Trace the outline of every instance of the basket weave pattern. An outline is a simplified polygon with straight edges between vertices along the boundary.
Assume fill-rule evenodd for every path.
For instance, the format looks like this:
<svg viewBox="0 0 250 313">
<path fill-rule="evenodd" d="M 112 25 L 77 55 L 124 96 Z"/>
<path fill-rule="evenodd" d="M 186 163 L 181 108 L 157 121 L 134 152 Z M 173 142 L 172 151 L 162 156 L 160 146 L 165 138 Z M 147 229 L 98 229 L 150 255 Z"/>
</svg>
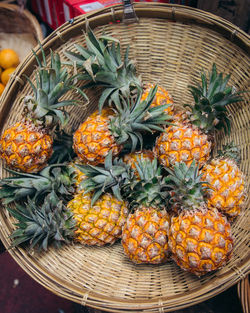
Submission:
<svg viewBox="0 0 250 313">
<path fill-rule="evenodd" d="M 161 265 L 133 265 L 123 253 L 120 243 L 110 247 L 84 247 L 79 245 L 67 246 L 58 251 L 50 249 L 47 253 L 28 255 L 26 251 L 19 248 L 10 251 L 15 260 L 37 281 L 58 295 L 79 303 L 111 312 L 163 312 L 182 308 L 205 300 L 228 288 L 247 275 L 249 271 L 249 249 L 248 244 L 250 219 L 249 198 L 242 216 L 238 217 L 232 226 L 235 243 L 233 258 L 223 269 L 204 276 L 200 279 L 181 270 L 172 262 Z M 201 69 L 210 70 L 215 61 L 219 72 L 231 73 L 230 83 L 240 90 L 249 88 L 250 58 L 249 59 L 250 38 L 231 24 L 210 14 L 186 7 L 154 4 L 139 4 L 135 6 L 140 23 L 127 25 L 120 23 L 109 23 L 122 17 L 122 9 L 119 5 L 112 9 L 105 9 L 87 16 L 77 18 L 73 24 L 65 24 L 42 43 L 47 56 L 51 48 L 65 59 L 63 52 L 66 48 L 74 52 L 74 43 L 83 44 L 84 40 L 82 33 L 88 22 L 97 36 L 104 31 L 120 40 L 123 48 L 130 44 L 130 58 L 136 60 L 136 66 L 144 82 L 158 83 L 166 88 L 173 97 L 175 103 L 181 105 L 192 102 L 192 98 L 187 88 L 189 84 L 200 80 Z M 0 121 L 1 131 L 20 118 L 22 105 L 20 98 L 32 91 L 22 74 L 32 77 L 32 72 L 36 63 L 34 57 L 30 54 L 21 65 L 9 85 L 8 92 L 4 94 L 0 109 Z M 227 137 L 222 135 L 216 137 L 217 147 L 232 140 L 241 148 L 241 168 L 246 176 L 249 191 L 250 155 L 249 156 L 250 122 L 249 93 L 244 93 L 243 101 L 228 108 L 232 118 L 232 128 L 231 135 Z M 87 91 L 90 103 L 71 110 L 70 127 L 75 128 L 96 108 L 98 96 L 95 91 Z M 6 246 L 10 246 L 9 234 L 14 227 L 13 220 L 3 209 L 0 214 L 1 231 L 0 236 Z M 1 177 L 6 177 L 7 173 L 1 163 Z"/>
</svg>

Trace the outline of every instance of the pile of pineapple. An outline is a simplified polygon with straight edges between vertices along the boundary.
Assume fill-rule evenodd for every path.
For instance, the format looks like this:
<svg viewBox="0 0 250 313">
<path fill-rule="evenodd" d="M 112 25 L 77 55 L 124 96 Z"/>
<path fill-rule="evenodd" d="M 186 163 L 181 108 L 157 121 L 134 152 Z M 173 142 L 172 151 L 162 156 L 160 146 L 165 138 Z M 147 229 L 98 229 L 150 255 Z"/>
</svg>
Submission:
<svg viewBox="0 0 250 313">
<path fill-rule="evenodd" d="M 34 94 L 23 97 L 23 119 L 3 132 L 0 142 L 0 154 L 11 176 L 0 181 L 0 196 L 3 204 L 16 220 L 16 228 L 11 235 L 13 246 L 26 246 L 30 250 L 47 250 L 49 246 L 59 247 L 76 242 L 81 244 L 102 246 L 120 241 L 126 256 L 134 263 L 159 264 L 173 260 L 183 269 L 199 276 L 220 268 L 227 263 L 233 253 L 233 240 L 231 232 L 231 223 L 240 213 L 244 205 L 246 189 L 243 174 L 239 168 L 238 149 L 230 143 L 214 156 L 216 132 L 230 133 L 230 120 L 227 113 L 227 105 L 241 100 L 240 95 L 227 85 L 230 77 L 217 72 L 215 63 L 209 73 L 201 72 L 201 83 L 188 87 L 193 96 L 193 102 L 184 109 L 177 106 L 165 88 L 151 83 L 143 84 L 134 64 L 129 58 L 129 47 L 122 58 L 120 44 L 117 39 L 104 35 L 97 38 L 89 28 L 85 36 L 86 46 L 75 45 L 75 52 L 66 51 L 65 56 L 68 61 L 63 64 L 58 54 L 52 53 L 48 64 L 41 46 L 42 60 L 34 53 L 38 64 L 34 82 L 28 79 Z M 81 122 L 77 130 L 67 134 L 65 130 L 70 117 L 66 107 L 80 104 L 74 98 L 73 90 L 82 96 L 82 102 L 87 101 L 86 89 L 91 88 L 94 92 L 96 87 L 102 87 L 97 110 Z M 73 99 L 64 100 L 63 96 L 70 91 Z"/>
</svg>

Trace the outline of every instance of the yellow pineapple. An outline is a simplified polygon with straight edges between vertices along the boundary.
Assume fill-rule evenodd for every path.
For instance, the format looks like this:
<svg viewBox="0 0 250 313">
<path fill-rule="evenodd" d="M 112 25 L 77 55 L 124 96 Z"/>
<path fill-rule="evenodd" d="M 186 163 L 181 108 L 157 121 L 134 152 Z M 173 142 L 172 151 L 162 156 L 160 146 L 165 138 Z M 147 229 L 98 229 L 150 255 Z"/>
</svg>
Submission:
<svg viewBox="0 0 250 313">
<path fill-rule="evenodd" d="M 128 210 L 125 202 L 118 200 L 112 195 L 107 193 L 103 195 L 96 201 L 94 205 L 91 205 L 92 198 L 92 194 L 81 192 L 74 197 L 67 205 L 68 210 L 73 213 L 73 217 L 76 221 L 76 229 L 74 239 L 84 245 L 96 245 L 101 246 L 107 244 L 112 244 L 121 237 L 122 229 L 128 214 Z"/>
<path fill-rule="evenodd" d="M 152 160 L 140 158 L 137 163 L 138 174 L 123 187 L 123 195 L 128 201 L 134 212 L 130 213 L 124 225 L 122 233 L 122 243 L 124 251 L 131 261 L 135 263 L 158 264 L 166 262 L 169 258 L 168 236 L 169 226 L 169 215 L 165 209 L 167 194 L 165 191 L 166 187 L 165 181 L 161 173 L 161 169 L 157 164 L 157 159 Z"/>
<path fill-rule="evenodd" d="M 169 202 L 172 205 L 177 203 L 178 208 L 178 212 L 173 214 L 170 221 L 169 240 L 169 246 L 172 253 L 172 257 L 179 266 L 183 269 L 199 276 L 218 269 L 225 265 L 231 257 L 233 249 L 233 241 L 230 224 L 225 217 L 216 209 L 209 206 L 205 201 L 205 192 L 207 188 L 198 173 L 198 166 L 196 166 L 194 161 L 189 167 L 184 163 L 177 163 L 172 171 L 168 169 L 170 175 L 168 176 L 169 184 L 175 192 Z"/>
<path fill-rule="evenodd" d="M 60 172 L 60 167 L 50 167 L 56 171 L 50 173 L 45 170 L 47 175 L 32 175 L 32 179 L 27 175 L 20 178 L 26 185 L 28 190 L 20 189 L 19 184 L 13 189 L 14 178 L 11 180 L 9 185 L 5 185 L 5 195 L 7 191 L 11 202 L 23 192 L 22 199 L 24 203 L 27 198 L 27 190 L 29 193 L 29 197 L 24 206 L 18 204 L 14 210 L 10 209 L 11 214 L 19 221 L 18 228 L 12 233 L 13 245 L 26 244 L 32 248 L 35 246 L 39 249 L 47 250 L 48 245 L 53 245 L 56 247 L 60 247 L 62 243 L 77 242 L 84 245 L 93 245 L 102 246 L 106 244 L 112 244 L 120 238 L 122 233 L 122 228 L 128 215 L 127 203 L 121 199 L 118 199 L 120 194 L 114 186 L 114 182 L 117 182 L 117 177 L 122 174 L 121 168 L 126 172 L 126 167 L 120 166 L 116 163 L 116 170 L 110 175 L 109 170 L 101 167 L 95 171 L 95 167 L 91 166 L 84 166 L 80 165 L 76 162 L 64 166 Z M 76 183 L 80 185 L 85 182 L 81 188 L 72 188 Z M 46 198 L 41 201 L 41 192 L 46 193 Z M 37 186 L 38 190 L 32 190 L 32 183 Z M 111 184 L 111 188 L 107 183 L 111 179 L 115 180 Z M 86 173 L 82 182 L 81 179 L 82 176 L 81 172 Z M 102 175 L 106 171 L 108 176 Z M 98 179 L 95 181 L 95 172 Z M 112 162 L 112 157 L 110 154 L 110 162 Z M 68 196 L 72 198 L 67 202 Z M 56 186 L 59 190 L 55 191 Z M 57 197 L 60 196 L 61 200 Z"/>
<path fill-rule="evenodd" d="M 172 125 L 166 128 L 164 132 L 156 139 L 156 143 L 154 148 L 154 152 L 160 163 L 167 167 L 174 165 L 177 162 L 184 162 L 189 165 L 195 160 L 202 166 L 210 157 L 211 149 L 213 145 L 214 132 L 223 128 L 227 134 L 230 130 L 230 121 L 226 114 L 226 105 L 236 102 L 240 100 L 238 93 L 233 93 L 233 88 L 227 86 L 229 75 L 224 78 L 222 74 L 217 74 L 216 66 L 214 64 L 208 80 L 204 73 L 201 74 L 202 83 L 201 86 L 195 87 L 191 86 L 189 87 L 195 102 L 194 106 L 187 105 L 190 109 L 187 115 L 187 119 L 183 120 L 183 115 L 180 114 L 180 120 L 175 118 Z"/>
<path fill-rule="evenodd" d="M 141 101 L 141 95 L 140 93 L 136 99 L 132 99 L 131 97 L 125 98 L 114 99 L 114 111 L 107 109 L 102 110 L 100 114 L 96 112 L 90 116 L 82 123 L 74 134 L 73 138 L 74 144 L 73 144 L 75 152 L 82 161 L 94 165 L 104 163 L 105 158 L 111 151 L 113 156 L 117 156 L 123 148 L 124 144 L 130 145 L 132 152 L 137 148 L 138 143 L 142 144 L 142 132 L 151 132 L 154 130 L 162 131 L 162 125 L 166 125 L 169 118 L 167 114 L 163 114 L 166 105 L 159 108 L 149 108 L 157 90 L 157 86 L 151 90 L 146 100 Z"/>
<path fill-rule="evenodd" d="M 143 149 L 142 150 L 129 153 L 124 155 L 123 158 L 124 163 L 128 164 L 135 172 L 135 176 L 136 174 L 139 178 L 139 174 L 137 170 L 136 169 L 136 165 L 138 158 L 142 158 L 151 160 L 152 162 L 154 158 L 153 152 L 151 150 Z"/>
<path fill-rule="evenodd" d="M 42 49 L 43 60 L 42 64 L 35 54 L 39 66 L 36 75 L 36 86 L 29 79 L 28 81 L 32 88 L 34 96 L 25 96 L 23 100 L 24 107 L 22 120 L 13 125 L 9 126 L 2 135 L 0 142 L 0 155 L 6 162 L 9 167 L 21 170 L 21 171 L 31 173 L 37 172 L 44 168 L 52 154 L 53 148 L 53 129 L 61 123 L 64 127 L 68 119 L 68 113 L 58 108 L 75 104 L 75 100 L 59 101 L 59 98 L 69 90 L 78 89 L 72 85 L 72 78 L 70 78 L 67 71 L 61 67 L 60 55 L 51 53 L 51 62 L 50 66 L 46 63 L 44 51 Z M 84 94 L 79 90 L 82 95 Z"/>
<path fill-rule="evenodd" d="M 127 217 L 128 210 L 124 202 L 118 200 L 113 196 L 109 194 L 104 195 L 98 199 L 95 205 L 91 205 L 91 194 L 87 194 L 79 193 L 69 202 L 67 206 L 58 198 L 52 200 L 48 195 L 40 207 L 35 202 L 30 199 L 23 205 L 18 204 L 15 209 L 7 208 L 10 212 L 18 221 L 17 225 L 18 227 L 12 234 L 13 246 L 25 244 L 30 248 L 36 248 L 39 250 L 47 250 L 48 246 L 60 247 L 64 243 L 76 242 L 85 245 L 93 245 L 102 246 L 106 244 L 112 244 L 121 237 L 122 227 Z"/>
<path fill-rule="evenodd" d="M 202 134 L 197 127 L 193 126 L 188 123 L 180 123 L 176 122 L 174 126 L 170 126 L 156 139 L 156 143 L 154 149 L 154 153 L 158 159 L 161 164 L 167 167 L 171 166 L 177 162 L 184 162 L 189 165 L 192 163 L 193 159 L 197 160 L 202 166 L 207 160 L 210 156 L 211 148 L 211 143 L 208 136 L 206 134 Z"/>
<path fill-rule="evenodd" d="M 152 103 L 151 102 L 151 107 L 156 107 L 160 105 L 169 105 L 165 110 L 165 112 L 169 115 L 173 115 L 174 111 L 173 103 L 174 103 L 172 98 L 168 91 L 162 87 L 160 86 L 159 85 L 154 99 Z M 141 100 L 145 100 L 147 97 L 149 93 L 151 88 L 153 88 L 154 85 L 151 83 L 147 83 L 149 84 L 145 84 L 144 89 Z"/>
<path fill-rule="evenodd" d="M 217 157 L 212 159 L 209 163 L 204 165 L 202 169 L 203 180 L 208 182 L 211 188 L 208 192 L 208 205 L 218 208 L 217 209 L 231 218 L 234 218 L 240 214 L 244 205 L 246 196 L 245 179 L 243 172 L 239 168 L 237 163 L 238 153 L 237 148 L 230 144 L 223 146 L 223 150 L 219 152 Z"/>
</svg>

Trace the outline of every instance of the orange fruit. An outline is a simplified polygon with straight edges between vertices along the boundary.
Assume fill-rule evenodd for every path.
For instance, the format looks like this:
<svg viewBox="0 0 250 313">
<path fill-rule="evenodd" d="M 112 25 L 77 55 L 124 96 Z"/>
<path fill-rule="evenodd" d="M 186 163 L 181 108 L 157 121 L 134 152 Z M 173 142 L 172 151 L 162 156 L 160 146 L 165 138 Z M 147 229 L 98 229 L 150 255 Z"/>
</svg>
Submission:
<svg viewBox="0 0 250 313">
<path fill-rule="evenodd" d="M 20 62 L 18 54 L 13 50 L 11 49 L 4 49 L 0 51 L 0 67 L 3 67 L 1 68 L 6 69 L 12 67 L 17 67 L 17 66 Z"/>
<path fill-rule="evenodd" d="M 6 85 L 11 75 L 15 70 L 17 68 L 13 67 L 11 67 L 9 68 L 4 70 L 1 75 L 1 81 L 3 85 Z"/>
<path fill-rule="evenodd" d="M 0 97 L 3 92 L 5 87 L 1 82 L 0 85 Z"/>
</svg>

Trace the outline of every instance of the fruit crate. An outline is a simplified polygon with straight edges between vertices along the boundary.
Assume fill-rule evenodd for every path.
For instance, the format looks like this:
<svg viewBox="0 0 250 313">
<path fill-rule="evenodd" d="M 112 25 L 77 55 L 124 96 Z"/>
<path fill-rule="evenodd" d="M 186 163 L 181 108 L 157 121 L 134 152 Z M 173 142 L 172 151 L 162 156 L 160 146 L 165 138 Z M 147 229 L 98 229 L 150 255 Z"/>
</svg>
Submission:
<svg viewBox="0 0 250 313">
<path fill-rule="evenodd" d="M 103 247 L 85 247 L 78 245 L 65 246 L 59 250 L 50 248 L 48 252 L 29 254 L 25 249 L 19 248 L 9 249 L 9 252 L 19 265 L 35 280 L 54 293 L 77 303 L 110 312 L 164 312 L 176 310 L 207 300 L 237 283 L 249 273 L 250 266 L 249 255 L 249 231 L 250 219 L 249 200 L 248 198 L 243 212 L 231 226 L 235 240 L 234 254 L 225 267 L 200 278 L 183 271 L 172 262 L 168 262 L 162 265 L 134 265 L 124 255 L 120 243 Z M 123 6 L 119 5 L 97 11 L 78 17 L 73 21 L 65 23 L 41 43 L 49 60 L 50 48 L 64 57 L 65 49 L 74 51 L 74 44 L 84 44 L 83 30 L 89 25 L 98 37 L 103 32 L 120 40 L 123 48 L 130 44 L 130 58 L 136 60 L 137 68 L 144 81 L 158 83 L 165 87 L 173 97 L 175 103 L 182 105 L 191 101 L 191 96 L 187 87 L 191 82 L 199 80 L 201 70 L 209 71 L 215 61 L 219 72 L 231 73 L 230 83 L 240 90 L 249 89 L 250 49 L 250 37 L 237 27 L 221 18 L 194 8 L 176 5 L 153 3 L 135 3 L 134 8 L 139 21 L 128 24 L 123 22 Z M 0 105 L 0 125 L 2 131 L 9 125 L 19 120 L 21 113 L 21 98 L 32 91 L 24 75 L 34 79 L 33 71 L 37 65 L 33 55 L 29 54 L 19 67 L 9 83 Z M 229 109 L 232 119 L 231 136 L 218 135 L 215 140 L 218 147 L 233 140 L 241 149 L 241 169 L 245 174 L 249 193 L 250 158 L 249 153 L 250 124 L 249 93 L 242 94 L 243 100 L 236 105 L 230 105 Z M 97 107 L 98 94 L 88 89 L 89 102 L 70 110 L 70 126 L 75 128 Z M 0 211 L 0 237 L 6 248 L 10 247 L 11 242 L 9 236 L 14 228 L 14 219 L 4 210 Z M 1 177 L 6 177 L 8 174 L 1 163 Z M 36 51 L 40 53 L 37 46 Z"/>
<path fill-rule="evenodd" d="M 24 59 L 34 46 L 36 46 L 38 42 L 43 40 L 43 36 L 42 31 L 40 25 L 35 17 L 29 11 L 25 9 L 21 9 L 18 5 L 8 3 L 4 1 L 0 3 L 0 50 L 5 49 L 12 49 L 16 51 L 19 57 L 20 61 L 23 61 Z"/>
</svg>

